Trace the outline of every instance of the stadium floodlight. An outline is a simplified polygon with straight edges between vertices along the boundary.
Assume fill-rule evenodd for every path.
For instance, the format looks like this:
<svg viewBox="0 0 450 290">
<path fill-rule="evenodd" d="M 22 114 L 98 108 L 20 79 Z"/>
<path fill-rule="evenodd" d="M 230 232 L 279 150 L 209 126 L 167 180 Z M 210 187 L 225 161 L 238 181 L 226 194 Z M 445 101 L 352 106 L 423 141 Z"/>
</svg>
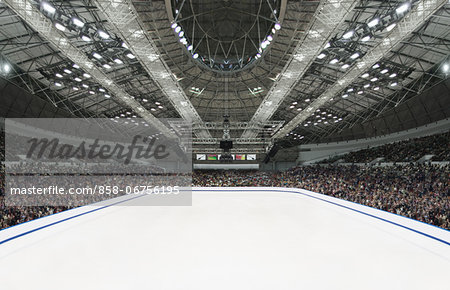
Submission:
<svg viewBox="0 0 450 290">
<path fill-rule="evenodd" d="M 397 86 L 398 83 L 396 82 L 394 82 L 389 85 L 392 87 Z"/>
<path fill-rule="evenodd" d="M 376 69 L 380 67 L 381 66 L 377 63 L 371 67 L 374 69 Z"/>
<path fill-rule="evenodd" d="M 104 97 L 107 98 L 111 98 L 111 96 L 107 94 L 105 94 Z"/>
<path fill-rule="evenodd" d="M 118 64 L 123 64 L 123 61 L 121 59 L 117 58 L 116 59 L 115 57 L 114 62 Z"/>
<path fill-rule="evenodd" d="M 107 69 L 111 69 L 111 66 L 109 64 L 105 63 L 104 65 L 103 63 L 103 67 Z"/>
<path fill-rule="evenodd" d="M 443 63 L 442 70 L 445 74 L 446 73 L 449 72 L 450 68 L 450 65 L 446 63 L 444 65 Z"/>
<path fill-rule="evenodd" d="M 268 34 L 267 39 L 270 43 L 273 39 L 273 36 L 272 35 L 269 35 Z"/>
<path fill-rule="evenodd" d="M 342 98 L 347 98 L 348 96 L 348 94 L 344 94 L 343 96 L 342 94 Z"/>
<path fill-rule="evenodd" d="M 335 58 L 331 60 L 330 63 L 331 64 L 336 64 L 338 61 L 339 60 Z"/>
<path fill-rule="evenodd" d="M 88 36 L 83 34 L 82 36 L 81 34 L 81 39 L 86 42 L 90 42 L 93 40 Z"/>
<path fill-rule="evenodd" d="M 175 28 L 175 32 L 178 33 L 181 31 L 181 27 L 179 26 L 178 26 Z"/>
<path fill-rule="evenodd" d="M 159 102 L 155 102 L 155 105 L 161 105 L 161 103 Z"/>
<path fill-rule="evenodd" d="M 394 23 L 390 24 L 390 25 L 386 27 L 386 29 L 388 32 L 392 30 L 392 28 L 393 30 L 396 25 L 396 23 Z"/>
<path fill-rule="evenodd" d="M 297 111 L 301 111 L 303 109 L 301 108 L 297 108 Z"/>
<path fill-rule="evenodd" d="M 88 88 L 90 87 L 86 84 L 82 84 L 82 87 L 87 88 Z"/>
<path fill-rule="evenodd" d="M 194 59 L 197 59 L 199 55 L 197 54 L 199 53 L 195 53 L 193 56 Z"/>
<path fill-rule="evenodd" d="M 357 94 L 359 95 L 363 94 L 364 91 L 360 90 L 362 91 L 358 91 Z"/>
<path fill-rule="evenodd" d="M 124 48 L 128 49 L 128 45 L 124 42 L 122 42 L 121 46 Z"/>
<path fill-rule="evenodd" d="M 374 82 L 378 80 L 379 79 L 375 77 L 373 78 L 369 81 Z"/>
<path fill-rule="evenodd" d="M 51 15 L 53 15 L 56 11 L 55 7 L 54 7 L 49 3 L 45 1 L 42 1 L 41 4 L 41 8 L 45 11 Z"/>
<path fill-rule="evenodd" d="M 105 92 L 105 89 L 101 88 L 97 89 L 101 92 Z"/>
<path fill-rule="evenodd" d="M 78 18 L 77 17 L 73 17 L 72 19 L 72 23 L 76 26 L 80 28 L 83 28 L 85 24 L 85 23 Z"/>
<path fill-rule="evenodd" d="M 66 28 L 63 24 L 59 22 L 55 22 L 55 24 L 54 24 L 56 29 L 57 29 L 64 32 Z"/>
<path fill-rule="evenodd" d="M 86 78 L 91 78 L 91 75 L 87 73 L 83 73 L 83 76 Z"/>
<path fill-rule="evenodd" d="M 135 56 L 131 53 L 127 53 L 126 56 L 130 59 L 135 59 Z"/>
<path fill-rule="evenodd" d="M 324 53 L 320 53 L 317 57 L 318 59 L 322 59 L 326 57 L 326 54 Z"/>
<path fill-rule="evenodd" d="M 63 75 L 59 74 L 61 73 L 56 73 L 55 76 L 59 78 L 63 78 Z"/>
<path fill-rule="evenodd" d="M 373 90 L 377 91 L 381 88 L 378 87 L 375 87 Z"/>
<path fill-rule="evenodd" d="M 377 26 L 379 22 L 379 18 L 375 18 L 373 19 L 367 23 L 368 27 L 371 28 L 376 26 L 376 24 Z"/>
<path fill-rule="evenodd" d="M 156 109 L 154 108 L 149 109 L 152 111 L 156 111 Z"/>
<path fill-rule="evenodd" d="M 382 69 L 384 70 L 380 71 L 381 74 L 384 74 L 388 72 L 390 70 L 386 69 Z"/>
<path fill-rule="evenodd" d="M 74 80 L 78 82 L 79 82 L 83 81 L 78 77 L 75 77 Z"/>
<path fill-rule="evenodd" d="M 370 87 L 370 84 L 366 84 L 362 87 L 366 88 Z"/>
<path fill-rule="evenodd" d="M 276 23 L 274 26 L 275 30 L 280 30 L 281 28 L 281 24 L 280 23 Z"/>
<path fill-rule="evenodd" d="M 357 52 L 350 56 L 351 59 L 355 59 L 359 57 L 361 55 Z"/>
<path fill-rule="evenodd" d="M 351 30 L 347 32 L 342 36 L 343 38 L 344 39 L 349 39 L 354 35 L 354 31 L 352 30 Z"/>
<path fill-rule="evenodd" d="M 178 25 L 178 24 L 174 22 L 171 26 L 172 29 L 175 29 Z"/>
<path fill-rule="evenodd" d="M 346 91 L 349 92 L 353 92 L 355 90 L 352 88 L 350 88 Z"/>
<path fill-rule="evenodd" d="M 93 91 L 89 91 L 89 94 L 94 95 L 96 93 Z"/>
<path fill-rule="evenodd" d="M 292 105 L 288 108 L 292 109 L 296 106 Z"/>
<path fill-rule="evenodd" d="M 80 89 L 78 87 L 74 87 L 72 88 L 74 91 L 78 91 Z"/>
<path fill-rule="evenodd" d="M 72 74 L 72 70 L 71 72 L 70 70 L 66 68 L 65 70 L 64 68 L 64 72 L 68 74 Z"/>
<path fill-rule="evenodd" d="M 73 64 L 72 67 L 76 69 L 80 69 L 80 66 L 76 64 Z"/>
<path fill-rule="evenodd" d="M 292 105 L 297 105 L 299 103 L 297 102 L 293 102 Z"/>
<path fill-rule="evenodd" d="M 99 29 L 97 32 L 100 38 L 104 39 L 108 39 L 110 38 L 109 34 L 104 31 Z"/>
<path fill-rule="evenodd" d="M 369 73 L 365 73 L 360 77 L 365 78 L 367 78 L 369 75 Z"/>
<path fill-rule="evenodd" d="M 193 49 L 193 45 L 190 45 L 187 47 L 188 51 L 192 51 Z"/>
<path fill-rule="evenodd" d="M 346 69 L 350 67 L 350 65 L 349 64 L 345 64 L 344 65 L 343 64 L 341 68 L 343 69 Z"/>
<path fill-rule="evenodd" d="M 410 4 L 407 2 L 403 4 L 396 9 L 396 13 L 399 15 L 404 13 L 409 10 Z"/>
<path fill-rule="evenodd" d="M 101 59 L 102 57 L 99 53 L 95 52 L 94 53 L 93 51 L 92 56 L 97 59 Z"/>
<path fill-rule="evenodd" d="M 371 35 L 369 34 L 366 35 L 361 38 L 362 43 L 363 42 L 366 42 L 370 40 L 371 39 Z"/>
<path fill-rule="evenodd" d="M 158 108 L 163 109 L 163 106 L 159 105 Z"/>
<path fill-rule="evenodd" d="M 58 82 L 53 83 L 56 85 L 54 86 L 61 87 L 62 85 L 62 83 Z"/>
<path fill-rule="evenodd" d="M 397 74 L 396 73 L 392 73 L 392 74 L 388 76 L 391 78 L 393 78 L 397 76 Z"/>
<path fill-rule="evenodd" d="M 184 31 L 181 30 L 178 34 L 178 35 L 181 39 L 184 35 Z"/>
<path fill-rule="evenodd" d="M 330 42 L 327 42 L 325 46 L 324 45 L 324 49 L 326 49 L 330 47 L 331 46 Z"/>
</svg>

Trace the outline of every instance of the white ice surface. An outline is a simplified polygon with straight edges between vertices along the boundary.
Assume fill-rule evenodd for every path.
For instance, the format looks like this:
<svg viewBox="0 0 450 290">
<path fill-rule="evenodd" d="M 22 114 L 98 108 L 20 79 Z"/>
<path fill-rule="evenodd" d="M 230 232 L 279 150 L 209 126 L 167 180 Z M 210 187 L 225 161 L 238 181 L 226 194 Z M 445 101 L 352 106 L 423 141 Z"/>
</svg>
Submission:
<svg viewBox="0 0 450 290">
<path fill-rule="evenodd" d="M 271 289 L 450 289 L 450 232 L 418 222 L 374 209 L 305 191 L 288 189 L 229 188 L 225 189 L 197 189 L 193 194 L 193 207 L 156 207 L 122 206 L 107 207 L 33 232 L 4 243 L 0 245 L 0 290 L 25 289 L 156 289 L 227 289 Z M 83 207 L 0 231 L 0 241 L 35 228 L 90 210 L 95 207 Z M 434 239 L 411 230 L 418 231 L 441 240 Z M 385 220 L 411 228 L 406 229 Z M 367 213 L 355 212 L 349 207 Z"/>
</svg>

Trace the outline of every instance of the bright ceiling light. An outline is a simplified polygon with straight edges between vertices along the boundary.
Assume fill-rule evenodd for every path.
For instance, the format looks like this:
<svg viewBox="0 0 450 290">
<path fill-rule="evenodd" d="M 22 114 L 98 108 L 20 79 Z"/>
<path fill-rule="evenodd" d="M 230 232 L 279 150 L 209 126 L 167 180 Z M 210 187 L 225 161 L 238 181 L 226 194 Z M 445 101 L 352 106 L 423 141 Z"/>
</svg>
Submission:
<svg viewBox="0 0 450 290">
<path fill-rule="evenodd" d="M 94 95 L 96 93 L 93 91 L 89 91 L 89 94 Z"/>
<path fill-rule="evenodd" d="M 291 109 L 295 107 L 296 106 L 291 105 L 289 108 Z"/>
<path fill-rule="evenodd" d="M 111 98 L 111 96 L 107 94 L 103 95 L 106 97 L 104 98 Z"/>
<path fill-rule="evenodd" d="M 322 59 L 326 57 L 326 54 L 324 53 L 320 53 L 317 57 L 318 59 Z"/>
<path fill-rule="evenodd" d="M 386 69 L 382 69 L 384 70 L 380 71 L 381 74 L 384 74 L 388 72 L 390 70 Z"/>
<path fill-rule="evenodd" d="M 72 67 L 76 69 L 77 69 L 81 68 L 76 64 L 73 64 Z"/>
<path fill-rule="evenodd" d="M 380 67 L 381 66 L 377 63 L 371 67 L 374 69 L 376 69 Z"/>
<path fill-rule="evenodd" d="M 367 35 L 362 38 L 361 39 L 362 42 L 366 42 L 370 40 L 371 38 L 371 36 L 369 35 Z"/>
<path fill-rule="evenodd" d="M 347 98 L 348 96 L 348 94 L 344 94 L 343 96 L 342 94 L 342 98 Z"/>
<path fill-rule="evenodd" d="M 327 42 L 324 48 L 325 49 L 329 48 L 331 45 L 329 41 L 328 44 Z"/>
<path fill-rule="evenodd" d="M 127 56 L 127 57 L 131 59 L 135 59 L 135 56 L 131 53 L 129 53 L 125 55 Z"/>
<path fill-rule="evenodd" d="M 47 2 L 43 1 L 42 3 L 41 1 L 41 6 L 43 10 L 50 14 L 54 14 L 56 11 L 56 10 L 52 5 Z"/>
<path fill-rule="evenodd" d="M 193 45 L 190 45 L 187 47 L 188 51 L 192 51 L 193 49 Z"/>
<path fill-rule="evenodd" d="M 115 57 L 114 62 L 118 64 L 123 64 L 123 61 L 121 59 L 117 58 L 116 59 Z"/>
<path fill-rule="evenodd" d="M 346 69 L 350 67 L 350 65 L 349 64 L 345 64 L 340 68 L 345 69 Z"/>
<path fill-rule="evenodd" d="M 80 89 L 77 87 L 73 87 L 74 92 L 75 91 L 78 91 Z"/>
<path fill-rule="evenodd" d="M 91 75 L 87 73 L 83 73 L 83 76 L 86 78 L 91 78 Z"/>
<path fill-rule="evenodd" d="M 378 80 L 378 78 L 374 77 L 376 78 L 372 78 L 371 81 L 374 82 Z"/>
<path fill-rule="evenodd" d="M 398 83 L 396 82 L 394 82 L 389 85 L 392 87 L 397 86 Z"/>
<path fill-rule="evenodd" d="M 393 30 L 396 25 L 396 23 L 394 23 L 390 24 L 390 25 L 386 27 L 386 29 L 388 32 L 392 30 L 392 28 Z"/>
<path fill-rule="evenodd" d="M 101 88 L 97 89 L 101 92 L 105 92 L 105 89 Z"/>
<path fill-rule="evenodd" d="M 355 90 L 353 88 L 349 88 L 347 91 L 347 92 L 351 92 Z"/>
<path fill-rule="evenodd" d="M 88 42 L 92 41 L 92 40 L 89 36 L 85 35 L 82 35 L 81 38 L 83 41 Z"/>
<path fill-rule="evenodd" d="M 281 24 L 280 23 L 276 23 L 274 26 L 275 30 L 280 30 L 281 28 Z"/>
<path fill-rule="evenodd" d="M 362 87 L 366 88 L 370 87 L 370 84 L 366 84 Z"/>
<path fill-rule="evenodd" d="M 396 73 L 392 73 L 392 74 L 388 76 L 391 78 L 393 78 L 397 76 L 397 74 Z"/>
<path fill-rule="evenodd" d="M 82 84 L 82 85 L 84 88 L 88 88 L 90 87 L 86 84 Z"/>
<path fill-rule="evenodd" d="M 347 32 L 342 36 L 344 39 L 348 39 L 350 38 L 354 35 L 354 31 L 352 30 Z"/>
<path fill-rule="evenodd" d="M 197 54 L 199 53 L 195 53 L 193 56 L 194 59 L 197 59 L 199 55 Z"/>
<path fill-rule="evenodd" d="M 350 56 L 351 59 L 355 59 L 359 57 L 361 55 L 357 52 Z"/>
<path fill-rule="evenodd" d="M 373 90 L 377 91 L 381 88 L 378 87 L 375 87 Z"/>
<path fill-rule="evenodd" d="M 61 87 L 62 85 L 62 83 L 58 82 L 53 83 L 56 85 L 54 86 Z"/>
<path fill-rule="evenodd" d="M 161 109 L 164 107 L 160 105 L 157 107 Z"/>
<path fill-rule="evenodd" d="M 177 23 L 173 23 L 171 26 L 172 29 L 174 29 L 179 25 Z"/>
<path fill-rule="evenodd" d="M 77 17 L 73 17 L 72 19 L 72 23 L 76 26 L 80 28 L 83 28 L 85 24 L 85 23 L 78 18 Z"/>
<path fill-rule="evenodd" d="M 378 25 L 379 21 L 379 18 L 375 18 L 369 22 L 367 23 L 369 24 L 367 24 L 369 28 L 371 28 L 377 25 Z"/>
<path fill-rule="evenodd" d="M 97 59 L 101 59 L 102 57 L 99 53 L 95 52 L 91 54 L 93 55 L 92 56 Z"/>
<path fill-rule="evenodd" d="M 103 67 L 107 69 L 111 69 L 111 66 L 110 65 L 106 63 L 107 64 L 103 64 Z"/>
<path fill-rule="evenodd" d="M 359 95 L 363 94 L 363 91 L 358 91 L 357 94 Z"/>
<path fill-rule="evenodd" d="M 152 111 L 156 111 L 156 109 L 154 108 L 149 109 Z"/>
<path fill-rule="evenodd" d="M 270 35 L 269 36 L 268 34 L 267 39 L 270 43 L 273 39 L 274 38 Z"/>
<path fill-rule="evenodd" d="M 369 73 L 365 73 L 360 77 L 365 78 L 367 78 L 369 75 Z"/>
<path fill-rule="evenodd" d="M 56 28 L 61 31 L 65 31 L 66 27 L 62 24 L 58 22 L 55 22 L 55 28 Z"/>
<path fill-rule="evenodd" d="M 338 59 L 334 58 L 336 59 L 332 59 L 330 62 L 330 64 L 336 64 L 338 61 Z"/>
<path fill-rule="evenodd" d="M 175 28 L 175 32 L 178 33 L 181 31 L 181 27 L 179 26 L 178 26 Z"/>
<path fill-rule="evenodd" d="M 124 42 L 122 42 L 121 46 L 124 48 L 128 49 L 128 45 Z"/>
<path fill-rule="evenodd" d="M 64 72 L 68 74 L 71 74 L 73 72 L 68 69 L 64 69 Z"/>
<path fill-rule="evenodd" d="M 293 102 L 292 105 L 294 105 L 298 104 L 298 102 Z"/>
<path fill-rule="evenodd" d="M 402 14 L 407 11 L 408 11 L 408 10 L 410 6 L 411 5 L 407 2 L 403 4 L 396 9 L 396 13 L 398 14 Z"/>
<path fill-rule="evenodd" d="M 64 76 L 59 73 L 56 73 L 55 76 L 59 78 L 62 78 Z"/>
<path fill-rule="evenodd" d="M 180 31 L 178 34 L 178 35 L 180 38 L 184 36 L 184 31 Z"/>
<path fill-rule="evenodd" d="M 78 82 L 81 82 L 82 80 L 80 78 L 76 77 L 73 79 Z"/>
<path fill-rule="evenodd" d="M 297 111 L 301 111 L 303 109 L 301 108 L 297 108 Z"/>
<path fill-rule="evenodd" d="M 109 34 L 104 31 L 99 29 L 97 32 L 99 36 L 103 39 L 109 39 L 110 35 L 109 37 Z"/>
</svg>

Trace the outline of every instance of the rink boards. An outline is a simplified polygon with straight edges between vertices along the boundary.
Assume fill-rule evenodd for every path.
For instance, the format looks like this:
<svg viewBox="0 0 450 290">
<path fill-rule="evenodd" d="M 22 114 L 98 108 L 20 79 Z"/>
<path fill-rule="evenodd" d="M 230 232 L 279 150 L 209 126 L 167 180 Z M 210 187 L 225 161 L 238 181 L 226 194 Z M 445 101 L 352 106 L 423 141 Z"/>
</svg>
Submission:
<svg viewBox="0 0 450 290">
<path fill-rule="evenodd" d="M 43 218 L 0 231 L 0 281 L 2 289 L 242 289 L 450 289 L 450 232 L 443 229 L 379 210 L 300 189 L 274 188 L 194 188 L 192 206 L 153 207 L 133 206 L 136 197 L 126 196 L 113 200 L 107 205 L 82 207 Z"/>
</svg>

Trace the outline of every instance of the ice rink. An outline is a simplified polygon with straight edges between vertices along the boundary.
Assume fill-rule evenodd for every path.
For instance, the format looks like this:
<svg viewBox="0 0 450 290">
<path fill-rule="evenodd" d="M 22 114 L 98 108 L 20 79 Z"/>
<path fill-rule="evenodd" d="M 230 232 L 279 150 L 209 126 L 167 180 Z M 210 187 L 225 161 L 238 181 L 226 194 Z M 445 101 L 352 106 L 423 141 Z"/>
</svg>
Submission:
<svg viewBox="0 0 450 290">
<path fill-rule="evenodd" d="M 94 207 L 88 206 L 64 212 L 0 231 L 0 289 L 110 289 L 247 289 L 450 289 L 450 232 L 442 229 L 375 209 L 299 189 L 253 188 L 195 188 L 193 194 L 193 206 L 146 207 L 130 206 L 133 202 L 120 198 L 121 206 Z"/>
</svg>

